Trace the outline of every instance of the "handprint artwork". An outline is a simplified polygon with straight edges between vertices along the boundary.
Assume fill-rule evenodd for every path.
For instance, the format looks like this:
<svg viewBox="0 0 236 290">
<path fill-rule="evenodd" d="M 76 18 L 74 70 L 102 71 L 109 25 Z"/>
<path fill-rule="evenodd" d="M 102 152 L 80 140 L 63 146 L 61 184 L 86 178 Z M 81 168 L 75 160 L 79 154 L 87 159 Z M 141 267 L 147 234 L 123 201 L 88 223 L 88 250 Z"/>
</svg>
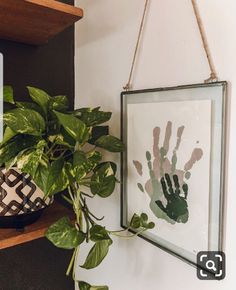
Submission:
<svg viewBox="0 0 236 290">
<path fill-rule="evenodd" d="M 226 83 L 209 85 L 183 86 L 172 88 L 164 88 L 126 92 L 122 93 L 122 137 L 128 149 L 122 154 L 121 207 L 121 225 L 128 229 L 132 219 L 133 212 L 140 214 L 144 212 L 148 214 L 156 226 L 141 235 L 144 239 L 190 262 L 195 264 L 197 253 L 203 250 L 218 249 L 220 244 L 219 234 L 222 227 L 222 202 L 224 179 L 224 141 L 224 104 L 226 100 Z"/>
<path fill-rule="evenodd" d="M 138 182 L 137 186 L 142 193 L 147 193 L 150 198 L 150 208 L 157 218 L 162 219 L 171 224 L 180 223 L 187 223 L 190 215 L 188 207 L 188 196 L 190 193 L 188 183 L 191 178 L 192 171 L 196 162 L 200 161 L 203 156 L 203 150 L 197 147 L 193 148 L 191 156 L 187 160 L 183 168 L 178 168 L 178 152 L 180 149 L 185 127 L 181 125 L 177 130 L 175 147 L 171 151 L 170 144 L 171 138 L 173 138 L 173 125 L 171 121 L 168 121 L 166 127 L 163 145 L 160 145 L 161 128 L 156 126 L 153 130 L 153 142 L 152 155 L 150 151 L 146 152 L 147 167 L 149 174 L 149 178 L 144 185 Z M 133 164 L 141 178 L 143 175 L 144 166 L 139 160 L 133 160 Z"/>
</svg>

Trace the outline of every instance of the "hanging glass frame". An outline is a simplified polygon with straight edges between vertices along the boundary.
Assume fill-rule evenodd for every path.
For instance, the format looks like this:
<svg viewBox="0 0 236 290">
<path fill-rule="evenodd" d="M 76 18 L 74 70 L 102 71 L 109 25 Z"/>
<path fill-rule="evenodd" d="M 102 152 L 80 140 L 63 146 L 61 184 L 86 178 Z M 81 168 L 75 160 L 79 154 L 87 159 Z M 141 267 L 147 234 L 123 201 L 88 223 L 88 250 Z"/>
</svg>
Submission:
<svg viewBox="0 0 236 290">
<path fill-rule="evenodd" d="M 122 180 L 121 195 L 121 225 L 125 228 L 129 227 L 130 220 L 134 212 L 138 214 L 144 212 L 148 213 L 150 220 L 155 221 L 156 227 L 141 234 L 141 237 L 162 249 L 191 264 L 196 265 L 197 254 L 201 251 L 223 251 L 223 214 L 225 179 L 225 152 L 226 96 L 227 82 L 218 82 L 217 83 L 190 85 L 167 88 L 150 89 L 125 92 L 121 93 L 122 135 L 123 142 L 127 145 L 127 150 L 123 153 L 121 171 Z"/>
</svg>

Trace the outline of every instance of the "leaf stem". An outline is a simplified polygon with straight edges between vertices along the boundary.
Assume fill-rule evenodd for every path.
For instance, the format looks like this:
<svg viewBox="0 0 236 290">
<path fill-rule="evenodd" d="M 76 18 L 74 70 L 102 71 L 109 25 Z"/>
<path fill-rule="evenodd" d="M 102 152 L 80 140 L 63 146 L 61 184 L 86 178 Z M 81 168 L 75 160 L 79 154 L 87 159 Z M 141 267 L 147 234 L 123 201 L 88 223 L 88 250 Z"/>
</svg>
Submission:
<svg viewBox="0 0 236 290">
<path fill-rule="evenodd" d="M 124 229 L 116 231 L 108 231 L 110 234 L 115 233 L 128 232 L 128 230 L 131 228 L 126 228 L 128 229 Z"/>
<path fill-rule="evenodd" d="M 73 201 L 66 196 L 64 195 L 62 195 L 62 198 L 68 202 L 69 204 L 73 205 Z"/>
<path fill-rule="evenodd" d="M 86 207 L 89 215 L 90 215 L 95 219 L 98 221 L 102 221 L 105 217 L 104 216 L 101 218 L 96 217 L 93 213 L 90 213 L 92 212 L 88 209 L 87 205 Z"/>
<path fill-rule="evenodd" d="M 79 253 L 80 247 L 78 246 L 75 250 L 75 260 L 73 270 L 73 280 L 75 281 L 78 279 L 75 279 L 75 273 L 76 269 L 77 261 L 79 257 Z"/>
<path fill-rule="evenodd" d="M 126 235 L 126 236 L 118 234 L 119 233 L 114 232 L 110 232 L 110 234 L 118 237 L 127 239 L 135 237 L 139 235 L 140 234 L 141 234 L 147 230 L 145 229 L 143 229 L 138 232 L 134 234 L 130 235 Z"/>
<path fill-rule="evenodd" d="M 90 198 L 94 198 L 94 196 L 92 196 L 86 193 L 82 192 L 81 193 L 82 195 Z"/>
<path fill-rule="evenodd" d="M 55 142 L 49 149 L 46 153 L 46 155 L 49 155 L 54 149 L 57 145 Z"/>
<path fill-rule="evenodd" d="M 75 199 L 73 195 L 71 187 L 69 185 L 68 190 L 69 194 L 71 199 L 74 205 Z"/>
<path fill-rule="evenodd" d="M 89 227 L 90 229 L 89 224 L 89 220 L 86 212 L 84 212 L 84 217 L 86 224 L 86 241 L 88 244 L 89 240 Z"/>
<path fill-rule="evenodd" d="M 66 273 L 67 276 L 69 276 L 72 268 L 74 264 L 76 253 L 76 248 L 74 251 L 71 259 L 67 270 Z"/>
</svg>

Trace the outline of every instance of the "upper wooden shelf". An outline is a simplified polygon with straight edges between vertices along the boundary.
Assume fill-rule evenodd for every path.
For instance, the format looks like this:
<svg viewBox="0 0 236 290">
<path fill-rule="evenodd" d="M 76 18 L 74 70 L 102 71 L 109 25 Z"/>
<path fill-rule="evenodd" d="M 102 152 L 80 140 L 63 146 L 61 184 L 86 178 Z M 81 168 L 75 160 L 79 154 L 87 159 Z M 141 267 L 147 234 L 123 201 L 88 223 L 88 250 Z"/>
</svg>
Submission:
<svg viewBox="0 0 236 290">
<path fill-rule="evenodd" d="M 25 227 L 25 228 L 22 232 L 15 229 L 0 229 L 0 250 L 3 249 L 15 246 L 19 244 L 25 243 L 39 238 L 44 237 L 45 233 L 49 226 L 55 222 L 62 217 L 67 216 L 72 220 L 75 219 L 73 211 L 68 209 L 59 203 L 55 202 L 45 210 L 40 219 L 31 225 Z"/>
<path fill-rule="evenodd" d="M 79 8 L 53 0 L 0 0 L 0 39 L 10 40 L 35 45 L 39 45 L 47 43 L 49 39 L 61 32 L 65 29 L 70 26 L 83 17 L 83 10 Z"/>
</svg>

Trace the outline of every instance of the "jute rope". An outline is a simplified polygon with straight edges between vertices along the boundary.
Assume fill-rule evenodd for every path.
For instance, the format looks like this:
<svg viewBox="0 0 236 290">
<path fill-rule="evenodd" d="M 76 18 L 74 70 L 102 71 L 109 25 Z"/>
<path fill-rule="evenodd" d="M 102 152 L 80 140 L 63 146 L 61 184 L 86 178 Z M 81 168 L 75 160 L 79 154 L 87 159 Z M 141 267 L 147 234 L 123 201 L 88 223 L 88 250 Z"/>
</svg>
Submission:
<svg viewBox="0 0 236 290">
<path fill-rule="evenodd" d="M 198 8 L 196 0 L 191 0 L 194 12 L 197 22 L 203 45 L 206 55 L 211 73 L 209 78 L 205 80 L 205 83 L 218 81 L 218 77 L 214 66 L 213 60 L 211 56 L 209 47 L 202 20 L 200 14 L 200 12 Z M 140 44 L 145 21 L 145 19 L 147 12 L 148 5 L 150 0 L 145 0 L 144 10 L 143 13 L 139 30 L 137 40 L 133 57 L 131 67 L 127 84 L 123 87 L 126 91 L 128 91 L 132 89 L 132 85 L 131 83 L 133 75 L 134 67 L 135 65 Z"/>
<path fill-rule="evenodd" d="M 205 79 L 205 83 L 211 82 L 218 81 L 218 77 L 216 72 L 215 69 L 212 57 L 211 56 L 209 47 L 207 39 L 203 25 L 202 18 L 201 20 L 200 12 L 198 8 L 196 0 L 191 0 L 194 12 L 197 22 L 200 33 L 202 39 L 203 45 L 206 55 L 211 73 L 209 78 L 206 81 Z"/>
<path fill-rule="evenodd" d="M 129 76 L 127 84 L 123 87 L 126 91 L 130 90 L 132 87 L 131 81 L 132 79 L 134 68 L 138 51 L 140 44 L 142 34 L 144 26 L 145 19 L 149 2 L 149 0 L 145 0 L 145 2 L 144 9 L 140 26 L 138 34 L 138 36 L 136 44 L 134 53 L 132 62 Z"/>
</svg>

